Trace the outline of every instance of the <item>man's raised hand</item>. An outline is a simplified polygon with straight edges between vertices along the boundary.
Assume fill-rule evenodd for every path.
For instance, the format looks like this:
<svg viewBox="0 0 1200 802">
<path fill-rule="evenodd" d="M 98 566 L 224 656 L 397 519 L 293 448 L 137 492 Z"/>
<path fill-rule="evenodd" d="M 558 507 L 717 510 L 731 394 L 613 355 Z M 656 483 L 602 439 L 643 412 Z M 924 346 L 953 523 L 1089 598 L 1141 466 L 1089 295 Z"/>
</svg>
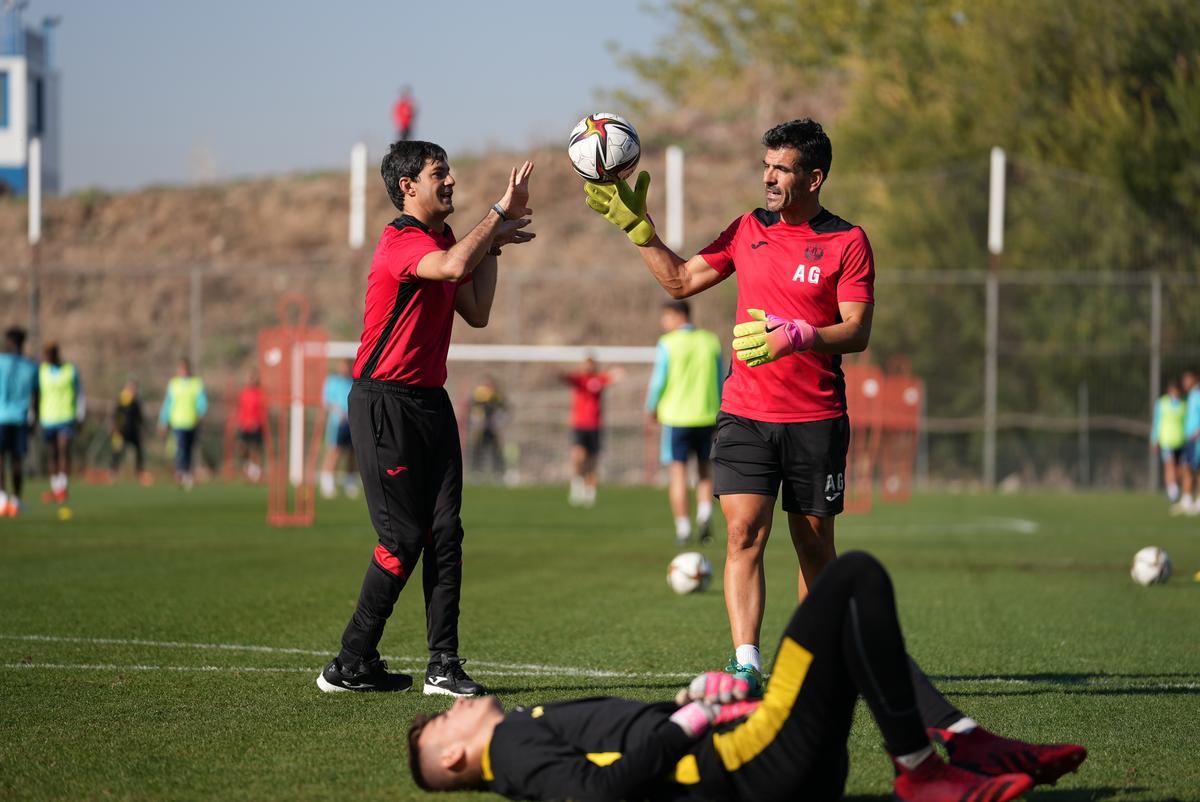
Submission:
<svg viewBox="0 0 1200 802">
<path fill-rule="evenodd" d="M 493 251 L 498 251 L 501 247 L 510 244 L 521 244 L 529 241 L 536 237 L 535 233 L 522 230 L 532 222 L 527 218 L 521 218 L 502 222 L 498 228 L 492 242 Z"/>
<path fill-rule="evenodd" d="M 529 179 L 535 164 L 531 161 L 525 161 L 521 167 L 512 168 L 507 189 L 499 204 L 504 211 L 504 216 L 511 220 L 515 220 L 532 214 L 532 209 L 528 207 L 529 195 Z"/>
</svg>

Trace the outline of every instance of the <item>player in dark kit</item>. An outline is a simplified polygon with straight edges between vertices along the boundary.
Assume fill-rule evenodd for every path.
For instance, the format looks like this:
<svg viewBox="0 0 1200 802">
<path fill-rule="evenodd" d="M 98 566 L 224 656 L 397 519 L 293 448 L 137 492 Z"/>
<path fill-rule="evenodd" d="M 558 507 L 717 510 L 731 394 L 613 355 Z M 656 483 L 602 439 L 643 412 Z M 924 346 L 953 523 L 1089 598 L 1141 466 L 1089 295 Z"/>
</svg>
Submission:
<svg viewBox="0 0 1200 802">
<path fill-rule="evenodd" d="M 977 726 L 971 732 L 946 735 L 939 729 L 946 721 L 964 718 L 915 666 L 906 654 L 889 575 L 873 557 L 856 551 L 832 562 L 787 625 L 763 702 L 745 702 L 750 685 L 743 679 L 715 672 L 700 676 L 671 703 L 653 704 L 598 697 L 519 710 L 506 714 L 495 699 L 459 700 L 446 714 L 415 717 L 409 732 L 410 767 L 417 785 L 425 790 L 484 789 L 515 799 L 615 802 L 619 800 L 715 800 L 832 802 L 842 797 L 848 770 L 847 742 L 857 697 L 864 697 L 896 766 L 895 799 L 904 802 L 1004 802 L 1018 797 L 1036 782 L 1053 782 L 1086 759 L 1086 748 L 1069 744 L 1035 745 L 998 737 Z M 935 753 L 930 737 L 946 741 L 949 766 Z"/>
<path fill-rule="evenodd" d="M 714 494 L 719 496 L 728 531 L 724 589 L 735 653 L 728 669 L 755 684 L 761 683 L 759 645 L 765 593 L 763 557 L 781 484 L 791 535 L 800 564 L 799 595 L 802 600 L 808 585 L 834 557 L 834 517 L 843 510 L 846 459 L 850 433 L 840 355 L 866 349 L 872 322 L 874 267 L 870 245 L 863 230 L 821 207 L 819 194 L 831 167 L 831 143 L 819 124 L 806 118 L 782 124 L 763 134 L 765 206 L 738 217 L 717 239 L 691 259 L 684 260 L 659 240 L 645 210 L 650 175 L 643 172 L 632 190 L 626 183 L 586 184 L 587 204 L 626 232 L 659 283 L 676 299 L 695 295 L 738 273 L 738 313 L 731 376 L 725 381 L 713 452 Z"/>
<path fill-rule="evenodd" d="M 408 141 L 393 144 L 380 169 L 388 194 L 401 214 L 382 233 L 368 277 L 363 328 L 348 405 L 351 438 L 371 519 L 379 539 L 362 585 L 356 609 L 343 634 L 341 651 L 316 678 L 322 691 L 403 691 L 412 687 L 411 676 L 389 673 L 376 648 L 398 597 L 422 556 L 429 661 L 424 693 L 474 696 L 486 690 L 466 674 L 457 650 L 463 531 L 460 519 L 463 470 L 457 423 L 444 385 L 447 375 L 446 360 L 455 312 L 473 327 L 487 326 L 494 297 L 501 246 L 526 242 L 535 236 L 527 231 L 530 161 L 512 170 L 505 194 L 464 238 L 458 241 L 445 220 L 453 211 L 454 181 L 444 149 L 430 142 Z"/>
</svg>

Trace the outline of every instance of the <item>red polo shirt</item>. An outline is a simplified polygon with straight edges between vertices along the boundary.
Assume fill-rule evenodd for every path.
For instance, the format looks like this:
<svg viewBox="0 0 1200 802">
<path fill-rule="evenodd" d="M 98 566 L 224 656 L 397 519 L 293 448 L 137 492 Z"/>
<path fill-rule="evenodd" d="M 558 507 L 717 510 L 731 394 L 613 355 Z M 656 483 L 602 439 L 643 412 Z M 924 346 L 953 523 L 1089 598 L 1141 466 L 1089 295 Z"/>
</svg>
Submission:
<svg viewBox="0 0 1200 802">
<path fill-rule="evenodd" d="M 839 302 L 873 302 L 874 263 L 870 244 L 862 229 L 823 209 L 814 218 L 796 226 L 783 222 L 779 214 L 758 209 L 737 219 L 712 243 L 699 253 L 723 276 L 738 272 L 737 323 L 751 321 L 746 309 L 755 307 L 788 319 L 800 318 L 819 328 L 840 322 Z M 846 412 L 845 389 L 840 356 L 809 351 L 752 368 L 736 358 L 722 392 L 722 411 L 766 422 L 804 422 L 837 418 Z"/>
<path fill-rule="evenodd" d="M 430 252 L 447 250 L 457 242 L 449 226 L 437 233 L 411 216 L 405 215 L 392 222 L 382 234 L 371 264 L 365 301 L 364 324 L 353 372 L 354 377 L 397 382 L 417 387 L 439 387 L 444 385 L 447 375 L 446 362 L 455 310 L 455 296 L 462 282 L 423 279 L 416 274 L 417 264 Z"/>
</svg>

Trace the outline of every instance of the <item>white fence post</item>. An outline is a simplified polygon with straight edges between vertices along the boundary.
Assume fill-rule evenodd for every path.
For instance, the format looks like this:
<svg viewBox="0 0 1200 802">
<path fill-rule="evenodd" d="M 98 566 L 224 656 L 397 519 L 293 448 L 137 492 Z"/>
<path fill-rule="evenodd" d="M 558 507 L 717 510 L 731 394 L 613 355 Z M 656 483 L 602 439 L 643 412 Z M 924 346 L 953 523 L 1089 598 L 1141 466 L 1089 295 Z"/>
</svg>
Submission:
<svg viewBox="0 0 1200 802">
<path fill-rule="evenodd" d="M 669 247 L 677 251 L 684 246 L 684 153 L 681 147 L 673 145 L 666 148 L 666 215 L 665 242 Z"/>
<path fill-rule="evenodd" d="M 364 142 L 354 144 L 351 150 L 349 227 L 348 238 L 349 247 L 357 250 L 363 247 L 365 239 L 366 179 L 368 149 Z"/>
</svg>

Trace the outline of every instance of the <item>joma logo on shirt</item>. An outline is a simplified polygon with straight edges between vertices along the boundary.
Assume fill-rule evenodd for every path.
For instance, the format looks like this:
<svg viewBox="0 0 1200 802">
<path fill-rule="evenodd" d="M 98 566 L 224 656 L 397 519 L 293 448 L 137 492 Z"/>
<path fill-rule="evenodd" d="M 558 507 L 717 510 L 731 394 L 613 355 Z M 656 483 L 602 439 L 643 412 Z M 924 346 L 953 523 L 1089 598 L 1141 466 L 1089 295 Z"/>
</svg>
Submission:
<svg viewBox="0 0 1200 802">
<path fill-rule="evenodd" d="M 807 266 L 800 263 L 795 270 L 792 279 L 794 282 L 799 281 L 806 281 L 811 284 L 818 284 L 821 276 L 821 267 L 818 265 Z"/>
</svg>

